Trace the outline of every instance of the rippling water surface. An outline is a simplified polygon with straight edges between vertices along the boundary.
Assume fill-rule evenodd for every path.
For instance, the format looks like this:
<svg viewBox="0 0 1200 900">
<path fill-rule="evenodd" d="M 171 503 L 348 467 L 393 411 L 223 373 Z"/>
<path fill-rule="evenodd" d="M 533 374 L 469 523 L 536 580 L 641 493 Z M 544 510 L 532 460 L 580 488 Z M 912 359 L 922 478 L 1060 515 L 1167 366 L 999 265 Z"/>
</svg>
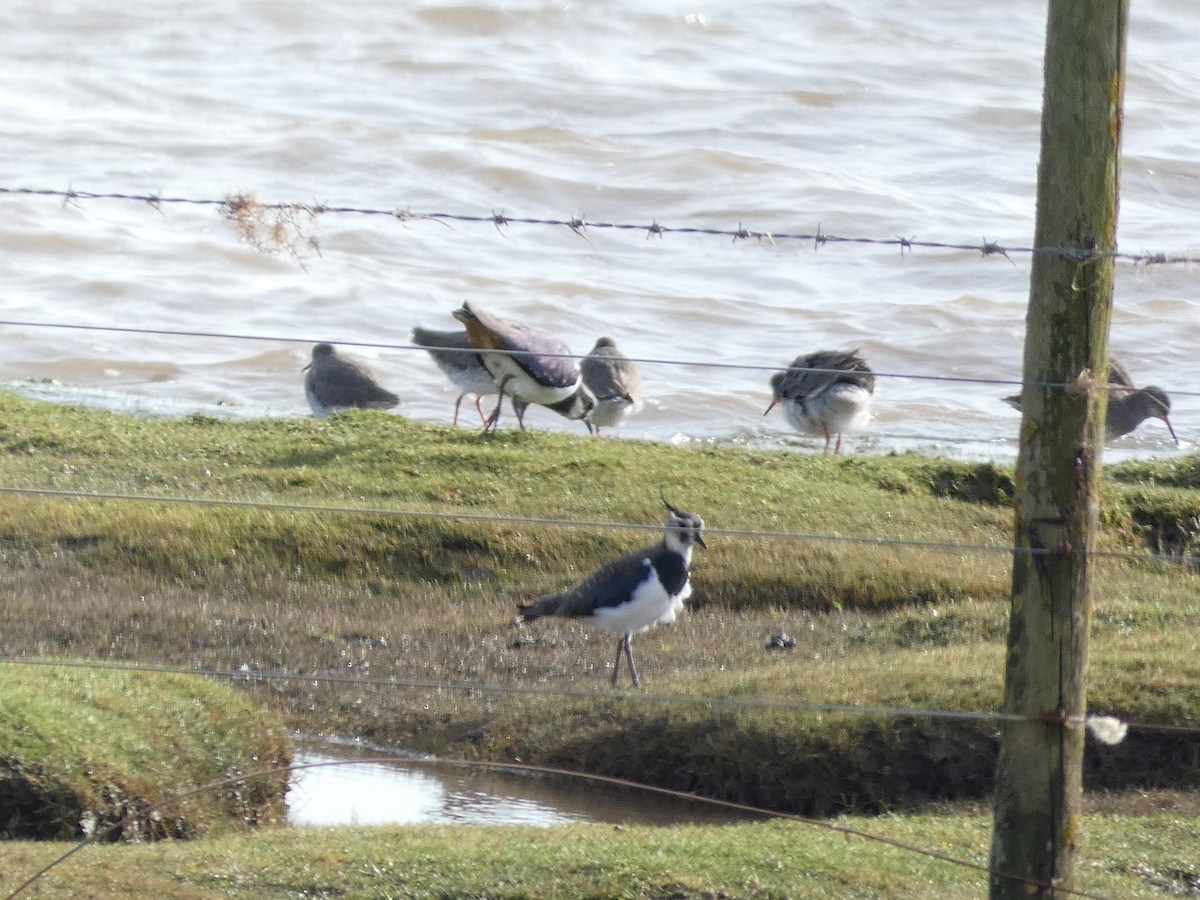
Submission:
<svg viewBox="0 0 1200 900">
<path fill-rule="evenodd" d="M 0 11 L 0 124 L 6 150 L 0 185 L 203 198 L 250 191 L 262 199 L 372 208 L 714 228 L 1026 245 L 1032 240 L 1045 3 L 859 2 L 716 4 L 409 3 L 283 4 L 261 0 L 140 0 L 121 5 L 11 0 Z M 769 368 L 815 348 L 859 347 L 879 373 L 1018 379 L 1028 287 L 1028 257 L 775 241 L 593 229 L 412 221 L 340 213 L 301 223 L 320 251 L 298 238 L 292 254 L 260 254 L 214 208 L 0 195 L 0 315 L 4 320 L 256 336 L 252 340 L 1 325 L 0 377 L 45 397 L 160 413 L 307 415 L 299 371 L 314 340 L 385 345 L 358 348 L 414 418 L 449 422 L 454 392 L 423 354 L 404 349 L 411 326 L 454 327 L 449 312 L 464 300 L 557 330 L 578 353 L 607 333 L 632 357 Z M 1129 45 L 1120 244 L 1128 252 L 1200 253 L 1200 24 L 1189 0 L 1134 3 Z M 1192 451 L 1200 431 L 1200 359 L 1199 279 L 1193 267 L 1120 265 L 1111 346 L 1138 379 L 1174 393 L 1176 431 Z M 627 436 L 664 441 L 808 447 L 775 412 L 766 418 L 766 370 L 645 363 L 648 408 L 624 427 Z M 848 447 L 862 453 L 904 449 L 1011 460 L 1018 416 L 998 401 L 1008 387 L 882 378 L 871 428 Z M 1108 456 L 1177 452 L 1160 422 L 1116 443 Z M 534 409 L 532 426 L 576 430 L 581 426 Z"/>
</svg>

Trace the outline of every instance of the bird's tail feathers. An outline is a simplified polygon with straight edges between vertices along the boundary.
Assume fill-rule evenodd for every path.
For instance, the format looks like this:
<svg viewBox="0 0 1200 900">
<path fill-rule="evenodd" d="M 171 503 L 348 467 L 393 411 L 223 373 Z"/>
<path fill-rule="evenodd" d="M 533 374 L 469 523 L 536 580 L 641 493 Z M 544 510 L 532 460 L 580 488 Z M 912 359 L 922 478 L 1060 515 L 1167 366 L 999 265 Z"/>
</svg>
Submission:
<svg viewBox="0 0 1200 900">
<path fill-rule="evenodd" d="M 526 622 L 530 622 L 542 617 L 556 615 L 562 599 L 557 595 L 550 595 L 528 604 L 519 604 L 517 620 L 518 624 Z"/>
</svg>

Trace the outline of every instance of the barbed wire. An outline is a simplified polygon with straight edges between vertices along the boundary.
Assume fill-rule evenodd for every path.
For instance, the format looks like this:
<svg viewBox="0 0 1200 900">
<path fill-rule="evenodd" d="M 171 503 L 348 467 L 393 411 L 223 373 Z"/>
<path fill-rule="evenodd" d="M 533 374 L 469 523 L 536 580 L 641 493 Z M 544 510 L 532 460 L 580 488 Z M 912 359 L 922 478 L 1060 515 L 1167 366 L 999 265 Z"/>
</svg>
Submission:
<svg viewBox="0 0 1200 900">
<path fill-rule="evenodd" d="M 731 238 L 731 243 L 750 239 L 762 243 L 811 242 L 814 250 L 830 244 L 897 247 L 901 254 L 919 249 L 977 253 L 982 256 L 1053 254 L 1086 264 L 1109 259 L 1141 266 L 1198 263 L 1200 257 L 1160 253 L 1138 254 L 1069 247 L 1005 246 L 985 238 L 979 243 L 825 235 L 819 225 L 814 233 L 754 231 L 740 225 L 735 229 L 663 226 L 655 220 L 649 225 L 586 221 L 581 215 L 565 219 L 508 216 L 502 213 L 479 215 L 295 203 L 260 203 L 251 195 L 228 195 L 220 200 L 121 193 L 103 193 L 0 187 L 0 193 L 58 197 L 66 204 L 87 200 L 110 200 L 145 203 L 155 208 L 174 203 L 218 208 L 233 221 L 255 209 L 314 218 L 325 214 L 384 216 L 403 222 L 423 221 L 489 223 L 498 230 L 513 225 L 565 227 L 586 240 L 586 229 L 644 232 L 647 238 L 676 234 Z M 661 531 L 661 525 L 651 526 L 522 517 L 342 507 L 17 488 L 0 486 L 0 493 L 160 503 L 190 503 L 260 509 L 446 519 L 543 526 L 649 530 Z M 615 695 L 653 702 L 688 702 L 708 705 L 918 718 L 1047 723 L 1082 726 L 1086 721 L 1054 715 L 1033 717 L 991 712 L 918 709 L 746 698 L 674 697 L 666 695 Z M 227 672 L 179 668 L 128 666 L 134 670 L 175 672 L 244 680 L 321 682 L 415 689 L 540 694 L 586 698 L 612 698 L 612 694 L 469 683 L 272 672 Z M 1059 551 L 941 542 L 717 529 L 708 529 L 709 534 L 733 537 L 831 542 L 966 552 L 1047 554 Z M 1035 887 L 1050 888 L 1040 882 L 1009 875 L 942 853 L 797 816 L 783 816 L 968 867 L 995 877 L 1013 878 Z M 28 322 L 0 322 L 12 326 L 79 328 L 119 332 L 298 342 L 302 339 Z M 877 377 L 1066 389 L 1078 386 L 1060 383 L 1032 383 L 1010 380 L 921 375 L 912 373 L 874 373 Z M 781 367 L 654 359 L 635 359 L 648 364 L 776 371 Z M 1143 561 L 1179 562 L 1176 556 L 1093 551 L 1094 556 Z M 655 790 L 691 799 L 707 799 L 588 773 L 554 772 Z M 184 792 L 173 799 L 257 777 L 304 766 L 254 773 Z M 1200 727 L 1127 722 L 1128 726 L 1200 735 Z M 90 668 L 119 668 L 91 663 L 0 658 L 10 664 L 77 665 Z M 424 352 L 424 347 L 341 341 L 344 345 Z M 55 862 L 11 893 L 14 897 L 59 862 Z M 1096 894 L 1056 889 L 1065 894 L 1092 898 Z M 500 763 L 492 767 L 537 769 Z M 745 806 L 744 810 L 769 815 L 779 815 Z M 736 809 L 741 805 L 715 801 Z"/>
<path fill-rule="evenodd" d="M 786 812 L 776 811 L 617 777 L 546 766 L 495 761 L 450 760 L 435 758 L 423 760 L 425 764 L 496 771 L 517 772 L 584 780 L 764 817 L 792 821 L 842 835 L 848 839 L 852 837 L 972 870 L 988 876 L 1023 883 L 1033 889 L 1095 900 L 1108 900 L 1105 896 L 1060 886 L 1012 874 L 940 851 L 847 826 Z M 129 810 L 116 821 L 94 831 L 73 847 L 44 866 L 10 892 L 4 900 L 12 900 L 53 870 L 87 847 L 126 826 L 136 816 L 150 815 L 198 795 L 244 784 L 248 781 L 313 769 L 366 764 L 389 765 L 396 761 L 395 755 L 381 756 L 377 755 L 348 760 L 334 760 L 275 767 L 231 776 L 180 791 L 160 801 Z"/>
<path fill-rule="evenodd" d="M 662 532 L 663 524 L 626 523 L 489 513 L 446 512 L 378 507 L 363 507 L 187 496 L 151 495 L 0 485 L 0 495 L 26 496 L 89 501 L 108 501 L 205 506 L 275 512 L 288 512 L 409 518 L 427 520 L 476 522 L 485 524 L 573 528 L 603 530 Z M 1046 557 L 1061 554 L 1075 555 L 1080 551 L 1070 548 L 1015 547 L 1010 545 L 975 544 L 911 539 L 715 528 L 705 526 L 705 534 L 711 536 L 764 540 L 781 540 L 965 553 Z M 1173 564 L 1191 564 L 1193 559 L 1185 555 L 1093 550 L 1086 552 L 1090 558 L 1134 562 L 1155 562 Z"/>
<path fill-rule="evenodd" d="M 421 345 L 372 341 L 319 339 L 282 335 L 207 331 L 10 319 L 0 319 L 0 326 L 38 328 L 175 337 L 299 344 L 307 346 L 322 342 L 333 343 L 339 346 L 378 350 L 427 353 L 431 348 Z M 1079 382 L 1024 381 L 1019 378 L 996 378 L 904 372 L 885 372 L 872 370 L 871 374 L 877 378 L 942 383 L 959 383 L 1014 388 L 1036 388 L 1054 390 L 1081 391 Z M 708 360 L 632 357 L 631 362 L 652 365 L 777 373 L 789 366 L 749 363 L 725 363 Z M 517 357 L 533 356 L 579 360 L 586 358 L 586 354 L 568 353 L 550 353 L 482 348 L 472 348 L 458 352 L 480 354 L 501 354 Z M 1096 383 L 1088 387 L 1095 390 L 1124 392 L 1130 389 L 1127 385 Z M 1171 396 L 1200 396 L 1200 391 L 1170 389 Z M 805 367 L 805 372 L 841 374 L 841 370 Z"/>
<path fill-rule="evenodd" d="M 1091 726 L 1097 718 L 1105 719 L 1110 717 L 1090 713 L 1084 718 L 1048 711 L 1036 716 L 985 710 L 965 710 L 749 697 L 745 695 L 729 696 L 635 693 L 612 690 L 596 691 L 536 685 L 523 685 L 395 677 L 377 677 L 332 673 L 302 673 L 279 670 L 242 668 L 235 670 L 102 660 L 0 656 L 0 664 L 12 666 L 59 667 L 85 670 L 202 676 L 251 684 L 279 682 L 479 694 L 536 697 L 552 697 L 571 700 L 614 700 L 660 705 L 683 704 L 708 707 L 902 719 L 915 719 L 1003 724 L 1023 723 L 1076 727 Z M 1200 736 L 1200 726 L 1122 719 L 1119 723 L 1129 730 Z"/>
<path fill-rule="evenodd" d="M 812 232 L 766 231 L 750 229 L 740 224 L 735 228 L 662 225 L 656 218 L 648 224 L 590 221 L 579 215 L 563 218 L 509 215 L 495 211 L 485 214 L 415 211 L 398 207 L 389 209 L 318 203 L 282 202 L 263 203 L 250 193 L 230 193 L 219 199 L 116 192 L 107 192 L 0 186 L 0 194 L 59 198 L 65 205 L 87 200 L 109 200 L 143 203 L 156 209 L 177 204 L 219 208 L 227 218 L 238 221 L 265 211 L 290 216 L 298 214 L 314 218 L 327 214 L 384 217 L 405 223 L 423 221 L 489 224 L 498 229 L 514 225 L 562 227 L 586 239 L 585 229 L 644 233 L 647 238 L 671 235 L 694 235 L 728 238 L 734 243 L 747 239 L 775 245 L 782 242 L 811 243 L 815 249 L 828 245 L 852 245 L 896 248 L 902 254 L 919 249 L 977 253 L 983 257 L 1021 255 L 1056 255 L 1082 263 L 1107 259 L 1131 263 L 1136 266 L 1189 265 L 1200 263 L 1200 257 L 1182 253 L 1132 253 L 1088 247 L 1002 245 L 985 237 L 978 242 L 920 240 L 915 237 L 888 237 L 850 236 L 825 233 L 820 225 Z"/>
</svg>

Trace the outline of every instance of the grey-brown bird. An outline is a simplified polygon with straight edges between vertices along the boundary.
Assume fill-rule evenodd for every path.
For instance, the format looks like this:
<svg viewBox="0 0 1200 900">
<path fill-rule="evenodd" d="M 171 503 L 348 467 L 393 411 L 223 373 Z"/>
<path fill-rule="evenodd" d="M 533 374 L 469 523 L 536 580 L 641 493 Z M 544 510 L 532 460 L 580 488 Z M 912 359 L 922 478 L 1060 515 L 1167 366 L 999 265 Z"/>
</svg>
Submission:
<svg viewBox="0 0 1200 900">
<path fill-rule="evenodd" d="M 399 401 L 398 396 L 380 386 L 368 368 L 360 362 L 340 355 L 330 343 L 318 343 L 313 347 L 311 362 L 304 368 L 306 397 L 316 419 L 324 418 L 334 412 L 352 407 L 382 409 L 394 407 Z"/>
<path fill-rule="evenodd" d="M 643 386 L 641 376 L 635 364 L 617 349 L 615 342 L 610 337 L 601 337 L 580 364 L 583 382 L 595 397 L 596 404 L 590 415 L 590 420 L 598 437 L 601 427 L 615 427 L 621 424 L 627 417 L 640 411 L 643 405 Z"/>
<path fill-rule="evenodd" d="M 1161 388 L 1153 385 L 1137 389 L 1124 366 L 1110 357 L 1109 362 L 1109 393 L 1105 423 L 1105 440 L 1110 441 L 1132 432 L 1147 418 L 1157 418 L 1165 423 L 1174 442 L 1179 446 L 1179 441 L 1169 420 L 1171 405 L 1169 397 Z M 1003 398 L 1005 402 L 1017 410 L 1022 410 L 1020 394 Z"/>
<path fill-rule="evenodd" d="M 502 319 L 467 301 L 452 315 L 466 326 L 471 346 L 480 352 L 480 358 L 496 383 L 500 399 L 485 423 L 485 430 L 496 429 L 503 400 L 507 395 L 522 403 L 542 405 L 569 419 L 582 421 L 592 431 L 589 415 L 595 405 L 595 399 L 582 381 L 579 368 L 565 343 L 555 335 L 543 329 Z M 523 410 L 518 415 L 519 426 L 524 429 Z"/>
<path fill-rule="evenodd" d="M 764 413 L 764 417 L 777 404 L 781 404 L 787 421 L 801 433 L 825 438 L 823 453 L 828 453 L 831 441 L 836 437 L 834 456 L 840 453 L 842 434 L 863 428 L 870 418 L 870 408 L 875 388 L 875 377 L 857 350 L 851 351 L 819 351 L 797 357 L 786 371 L 776 373 L 769 379 L 774 397 Z"/>
<path fill-rule="evenodd" d="M 471 346 L 468 334 L 465 330 L 445 331 L 418 327 L 412 329 L 412 339 L 415 344 L 424 348 L 437 366 L 450 380 L 460 392 L 455 402 L 453 423 L 456 427 L 462 399 L 468 394 L 474 394 L 476 407 L 482 422 L 487 420 L 481 406 L 482 397 L 498 393 L 498 386 L 477 352 Z"/>
<path fill-rule="evenodd" d="M 696 544 L 707 547 L 702 535 L 704 523 L 700 516 L 680 510 L 664 500 L 667 512 L 663 538 L 657 545 L 624 555 L 606 564 L 574 587 L 563 593 L 544 597 L 531 604 L 519 606 L 518 624 L 547 616 L 579 618 L 619 634 L 612 683 L 617 686 L 622 655 L 627 659 L 633 686 L 640 687 L 640 681 L 631 652 L 631 637 L 661 623 L 672 623 L 692 592 L 689 577 L 692 550 Z"/>
</svg>

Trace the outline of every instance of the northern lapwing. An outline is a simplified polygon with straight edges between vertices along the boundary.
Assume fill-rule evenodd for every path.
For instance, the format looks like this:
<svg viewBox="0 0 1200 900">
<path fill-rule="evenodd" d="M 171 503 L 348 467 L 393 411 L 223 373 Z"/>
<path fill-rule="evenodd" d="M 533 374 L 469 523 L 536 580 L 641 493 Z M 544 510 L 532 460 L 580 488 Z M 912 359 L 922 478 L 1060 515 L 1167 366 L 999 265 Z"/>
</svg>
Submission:
<svg viewBox="0 0 1200 900">
<path fill-rule="evenodd" d="M 419 326 L 412 329 L 412 340 L 415 345 L 423 347 L 440 370 L 460 392 L 455 402 L 453 423 L 456 427 L 461 403 L 466 394 L 474 394 L 476 407 L 482 422 L 487 420 L 481 406 L 482 397 L 497 394 L 498 386 L 477 352 L 472 348 L 466 331 L 444 331 L 425 328 Z"/>
<path fill-rule="evenodd" d="M 870 408 L 875 388 L 875 377 L 857 351 L 819 351 L 797 357 L 786 371 L 776 373 L 769 379 L 774 396 L 764 416 L 777 404 L 781 404 L 787 421 L 800 432 L 812 436 L 825 437 L 823 453 L 828 453 L 831 440 L 836 436 L 834 455 L 840 453 L 842 433 L 862 429 L 870 418 Z"/>
<path fill-rule="evenodd" d="M 454 317 L 466 326 L 470 345 L 481 352 L 480 358 L 496 383 L 500 399 L 485 423 L 485 430 L 496 429 L 503 400 L 507 395 L 522 403 L 542 405 L 569 419 L 584 421 L 589 431 L 593 431 L 589 416 L 595 405 L 595 399 L 583 383 L 578 366 L 565 343 L 555 335 L 541 328 L 508 321 L 493 315 L 466 301 L 461 308 L 453 312 Z M 523 407 L 517 414 L 519 426 L 524 430 Z"/>
<path fill-rule="evenodd" d="M 1105 423 L 1105 440 L 1110 441 L 1132 432 L 1144 421 L 1149 418 L 1162 419 L 1178 447 L 1179 441 L 1169 420 L 1171 402 L 1167 394 L 1157 386 L 1136 388 L 1126 369 L 1114 359 L 1109 358 L 1109 393 Z M 1021 412 L 1021 394 L 1004 397 L 1004 402 Z"/>
<path fill-rule="evenodd" d="M 615 427 L 621 424 L 627 417 L 640 411 L 643 405 L 643 388 L 641 376 L 635 364 L 620 352 L 611 338 L 602 336 L 580 364 L 583 382 L 595 397 L 596 404 L 589 417 L 598 437 L 600 427 Z"/>
<path fill-rule="evenodd" d="M 311 363 L 304 367 L 306 397 L 315 417 L 321 419 L 334 412 L 352 407 L 382 409 L 394 407 L 400 400 L 396 395 L 380 386 L 368 368 L 360 362 L 339 355 L 330 343 L 318 343 L 312 349 Z"/>
<path fill-rule="evenodd" d="M 663 538 L 658 544 L 620 557 L 606 564 L 568 591 L 542 598 L 531 604 L 519 606 L 518 624 L 547 616 L 578 618 L 619 634 L 611 684 L 617 686 L 622 653 L 627 659 L 633 686 L 641 687 L 631 650 L 631 637 L 657 624 L 673 622 L 692 592 L 689 577 L 692 550 L 696 544 L 707 547 L 702 535 L 704 523 L 700 516 L 680 510 L 664 500 L 667 512 Z"/>
</svg>

